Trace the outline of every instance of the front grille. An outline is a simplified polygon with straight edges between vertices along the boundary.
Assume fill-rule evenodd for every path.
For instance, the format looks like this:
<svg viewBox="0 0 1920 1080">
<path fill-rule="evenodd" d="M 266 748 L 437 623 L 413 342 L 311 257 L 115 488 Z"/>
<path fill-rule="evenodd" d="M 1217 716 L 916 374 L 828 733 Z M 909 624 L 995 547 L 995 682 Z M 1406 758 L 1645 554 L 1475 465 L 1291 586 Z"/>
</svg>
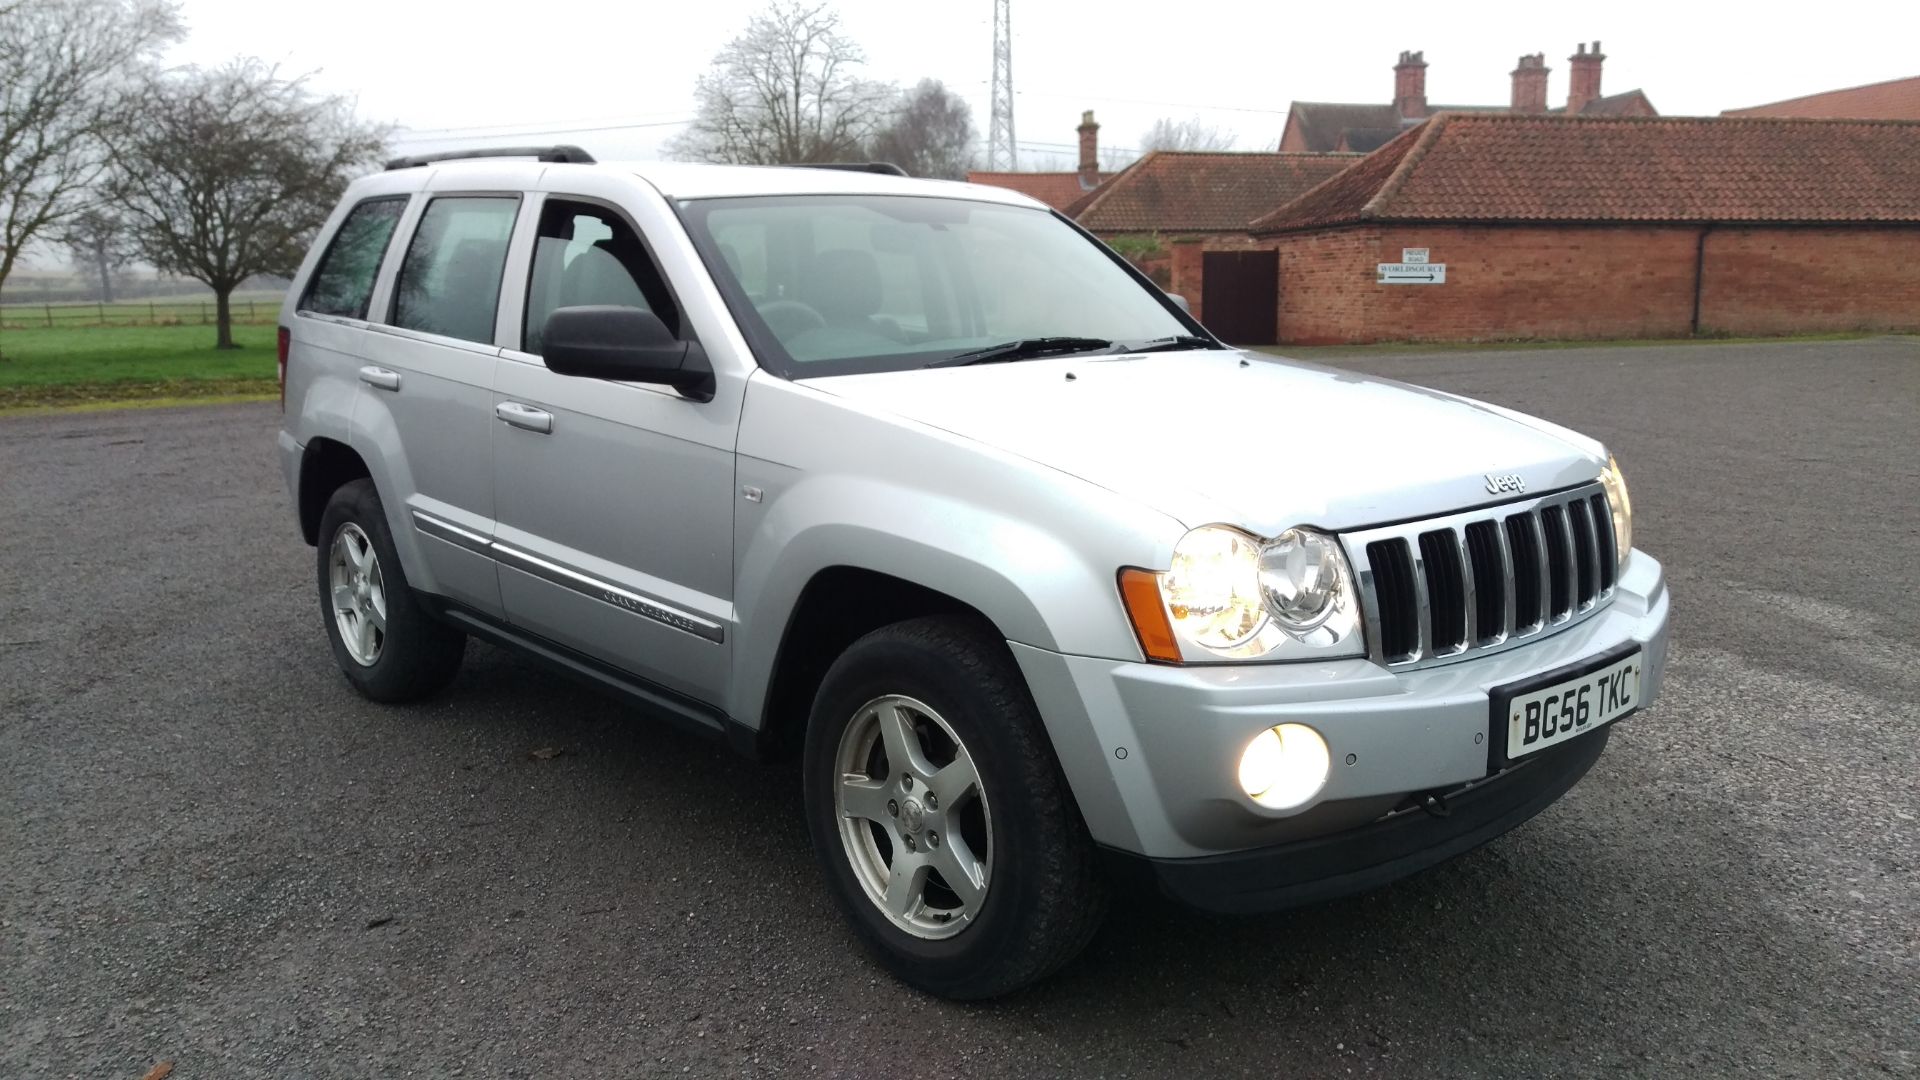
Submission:
<svg viewBox="0 0 1920 1080">
<path fill-rule="evenodd" d="M 1610 510 L 1598 484 L 1445 517 L 1342 534 L 1359 580 L 1371 657 L 1390 666 L 1420 666 L 1505 647 L 1570 626 L 1600 610 L 1613 595 L 1617 574 Z"/>
</svg>

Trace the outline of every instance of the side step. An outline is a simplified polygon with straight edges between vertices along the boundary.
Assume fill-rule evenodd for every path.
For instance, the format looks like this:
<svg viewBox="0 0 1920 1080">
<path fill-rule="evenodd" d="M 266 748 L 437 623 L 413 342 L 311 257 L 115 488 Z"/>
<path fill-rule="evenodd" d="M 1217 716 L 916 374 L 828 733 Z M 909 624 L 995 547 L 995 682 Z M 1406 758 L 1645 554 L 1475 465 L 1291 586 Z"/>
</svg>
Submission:
<svg viewBox="0 0 1920 1080">
<path fill-rule="evenodd" d="M 722 710 L 613 667 L 577 651 L 435 597 L 422 595 L 422 600 L 433 606 L 444 620 L 474 636 L 528 657 L 551 671 L 658 714 L 682 728 L 704 736 L 725 739 L 738 745 L 743 736 L 750 742 L 752 733 L 731 719 Z"/>
</svg>

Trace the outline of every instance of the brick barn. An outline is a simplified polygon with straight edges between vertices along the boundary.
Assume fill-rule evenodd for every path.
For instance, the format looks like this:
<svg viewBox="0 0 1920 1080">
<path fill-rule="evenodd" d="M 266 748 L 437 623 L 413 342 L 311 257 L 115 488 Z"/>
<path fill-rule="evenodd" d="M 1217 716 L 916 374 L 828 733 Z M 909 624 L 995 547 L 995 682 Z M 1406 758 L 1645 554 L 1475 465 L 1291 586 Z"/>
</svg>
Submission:
<svg viewBox="0 0 1920 1080">
<path fill-rule="evenodd" d="M 1863 330 L 1920 330 L 1920 122 L 1693 118 L 1607 118 L 1513 114 L 1444 113 L 1394 139 L 1331 180 L 1251 223 L 1249 241 L 1276 252 L 1278 287 L 1271 313 L 1277 341 L 1298 344 L 1423 340 L 1502 340 L 1764 335 Z M 1407 249 L 1424 249 L 1429 263 L 1444 266 L 1444 284 L 1384 284 L 1376 267 L 1402 262 Z M 1195 298 L 1208 292 L 1206 278 L 1176 260 L 1172 290 Z M 1220 314 L 1209 297 L 1208 324 Z"/>
<path fill-rule="evenodd" d="M 1063 211 L 1133 261 L 1165 288 L 1173 280 L 1173 258 L 1199 259 L 1212 265 L 1217 286 L 1270 295 L 1276 286 L 1270 253 L 1244 251 L 1260 246 L 1246 231 L 1247 222 L 1279 203 L 1297 197 L 1360 160 L 1360 155 L 1209 151 L 1151 151 Z M 1238 336 L 1261 331 L 1226 323 L 1217 332 Z M 1245 311 L 1248 305 L 1233 303 L 1223 311 Z"/>
</svg>

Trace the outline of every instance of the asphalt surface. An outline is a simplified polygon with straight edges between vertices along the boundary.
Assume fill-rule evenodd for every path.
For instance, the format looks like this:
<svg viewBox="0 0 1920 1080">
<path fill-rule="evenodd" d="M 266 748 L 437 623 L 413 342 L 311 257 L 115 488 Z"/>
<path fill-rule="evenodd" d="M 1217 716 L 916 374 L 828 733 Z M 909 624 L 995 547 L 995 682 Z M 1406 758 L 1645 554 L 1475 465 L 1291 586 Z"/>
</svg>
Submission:
<svg viewBox="0 0 1920 1080">
<path fill-rule="evenodd" d="M 1000 1002 L 962 1007 L 897 986 L 863 958 L 822 889 L 808 850 L 793 767 L 752 765 L 476 644 L 451 691 L 423 708 L 383 708 L 356 698 L 332 666 L 313 597 L 312 554 L 297 537 L 271 450 L 271 404 L 0 420 L 0 1077 L 134 1077 L 167 1060 L 176 1078 L 259 1076 L 1044 1075 L 1169 1076 L 1913 1075 L 1920 1067 L 1920 366 L 1920 338 L 1855 342 L 1354 355 L 1331 362 L 1464 392 L 1553 418 L 1607 439 L 1631 479 L 1640 545 L 1666 561 L 1675 598 L 1675 651 L 1663 701 L 1622 725 L 1597 769 L 1558 805 L 1511 835 L 1421 877 L 1350 901 L 1258 920 L 1213 920 L 1127 897 L 1083 959 L 1047 984 Z"/>
</svg>

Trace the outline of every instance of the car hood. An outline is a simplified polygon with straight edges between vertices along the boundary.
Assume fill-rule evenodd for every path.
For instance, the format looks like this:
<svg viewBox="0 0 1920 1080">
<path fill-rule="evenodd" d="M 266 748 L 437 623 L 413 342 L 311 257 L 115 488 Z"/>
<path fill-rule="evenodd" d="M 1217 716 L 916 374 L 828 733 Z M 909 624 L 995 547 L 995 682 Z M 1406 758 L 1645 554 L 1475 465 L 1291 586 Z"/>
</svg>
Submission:
<svg viewBox="0 0 1920 1080">
<path fill-rule="evenodd" d="M 1269 536 L 1295 524 L 1341 529 L 1450 512 L 1514 497 L 1490 492 L 1489 476 L 1517 475 L 1528 493 L 1594 480 L 1606 461 L 1600 444 L 1556 425 L 1461 397 L 1393 381 L 1252 352 L 1213 350 L 1122 356 L 1084 356 L 964 367 L 809 379 L 806 384 L 867 409 L 880 410 L 996 447 L 1142 502 L 1190 526 L 1220 521 Z"/>
</svg>

